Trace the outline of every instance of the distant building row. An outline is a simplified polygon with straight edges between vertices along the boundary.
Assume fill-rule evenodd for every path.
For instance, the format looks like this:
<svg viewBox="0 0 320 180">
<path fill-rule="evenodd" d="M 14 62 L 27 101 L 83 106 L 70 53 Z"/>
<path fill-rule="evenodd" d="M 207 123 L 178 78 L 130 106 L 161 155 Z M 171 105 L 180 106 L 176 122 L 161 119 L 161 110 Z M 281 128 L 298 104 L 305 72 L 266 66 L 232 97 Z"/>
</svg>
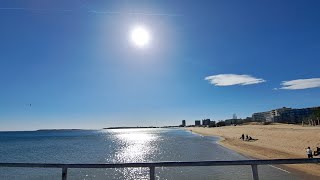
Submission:
<svg viewBox="0 0 320 180">
<path fill-rule="evenodd" d="M 207 127 L 211 126 L 215 126 L 215 121 L 211 121 L 210 119 L 203 119 L 202 122 L 202 124 L 200 120 L 195 120 L 195 126 L 209 126 Z"/>
<path fill-rule="evenodd" d="M 211 121 L 210 119 L 196 120 L 195 121 L 194 125 L 188 125 L 191 126 L 195 126 L 210 127 L 230 125 L 237 125 L 242 124 L 248 122 L 268 122 L 289 123 L 301 123 L 301 122 L 309 120 L 316 113 L 319 118 L 320 116 L 320 106 L 317 107 L 303 108 L 298 109 L 290 108 L 283 107 L 283 108 L 274 109 L 269 111 L 255 113 L 251 116 L 253 117 L 248 117 L 244 119 L 238 119 L 236 115 L 234 114 L 232 119 L 221 120 L 216 123 L 215 121 Z M 179 126 L 185 127 L 186 125 L 186 120 L 182 120 L 182 125 Z M 313 120 L 319 120 L 315 118 L 314 118 Z"/>
<path fill-rule="evenodd" d="M 215 121 L 211 121 L 210 119 L 203 119 L 201 124 L 201 120 L 195 120 L 195 122 L 194 126 L 215 126 Z M 182 120 L 182 125 L 180 126 L 185 127 L 186 125 L 186 120 Z"/>
<path fill-rule="evenodd" d="M 320 105 L 319 107 L 304 108 L 298 109 L 289 108 L 283 107 L 284 108 L 275 109 L 270 111 L 254 113 L 252 116 L 252 120 L 254 121 L 261 122 L 271 122 L 290 123 L 301 123 L 304 119 L 308 118 L 318 109 L 320 109 Z"/>
</svg>

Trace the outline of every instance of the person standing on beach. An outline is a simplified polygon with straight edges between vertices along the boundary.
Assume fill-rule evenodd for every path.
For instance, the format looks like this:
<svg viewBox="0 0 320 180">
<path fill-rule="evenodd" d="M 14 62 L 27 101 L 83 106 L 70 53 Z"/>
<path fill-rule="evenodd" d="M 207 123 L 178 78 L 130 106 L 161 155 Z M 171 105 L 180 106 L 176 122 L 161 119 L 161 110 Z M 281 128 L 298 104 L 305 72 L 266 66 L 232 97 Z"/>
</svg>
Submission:
<svg viewBox="0 0 320 180">
<path fill-rule="evenodd" d="M 312 153 L 312 151 L 309 146 L 306 151 L 307 153 L 308 158 L 313 158 Z"/>
<path fill-rule="evenodd" d="M 245 136 L 246 135 L 242 134 L 242 140 L 244 141 Z"/>
</svg>

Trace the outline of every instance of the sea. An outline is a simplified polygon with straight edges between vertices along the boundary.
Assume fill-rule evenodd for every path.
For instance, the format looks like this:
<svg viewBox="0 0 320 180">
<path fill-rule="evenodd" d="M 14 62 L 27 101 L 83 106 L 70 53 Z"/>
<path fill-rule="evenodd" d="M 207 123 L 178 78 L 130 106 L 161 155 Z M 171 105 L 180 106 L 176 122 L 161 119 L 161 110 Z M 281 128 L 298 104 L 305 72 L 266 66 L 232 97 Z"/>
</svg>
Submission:
<svg viewBox="0 0 320 180">
<path fill-rule="evenodd" d="M 215 161 L 228 160 L 243 160 L 248 158 L 218 144 L 219 137 L 203 136 L 178 128 L 147 128 L 143 129 L 114 129 L 92 130 L 50 130 L 15 132 L 0 132 L 0 163 L 86 163 L 93 164 L 116 163 L 149 162 L 172 161 L 204 161 L 211 160 Z M 228 166 L 218 167 L 214 167 L 160 167 L 155 169 L 156 179 L 167 180 L 230 179 L 252 179 L 251 166 Z M 137 179 L 149 179 L 149 170 L 146 168 L 117 168 L 113 169 L 68 169 L 68 179 L 74 180 Z M 16 168 L 0 167 L 0 180 L 61 180 L 61 169 L 49 168 Z M 274 166 L 267 165 L 258 167 L 260 179 L 277 179 L 281 180 L 290 179 L 302 179 L 298 175 Z"/>
</svg>

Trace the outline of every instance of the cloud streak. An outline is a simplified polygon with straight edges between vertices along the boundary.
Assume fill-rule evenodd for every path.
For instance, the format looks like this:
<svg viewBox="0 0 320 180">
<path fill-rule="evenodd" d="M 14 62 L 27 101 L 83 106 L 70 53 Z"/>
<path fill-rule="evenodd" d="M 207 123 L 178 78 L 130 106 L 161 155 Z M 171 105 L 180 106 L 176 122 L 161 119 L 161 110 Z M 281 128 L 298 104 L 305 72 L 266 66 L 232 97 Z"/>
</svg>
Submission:
<svg viewBox="0 0 320 180">
<path fill-rule="evenodd" d="M 205 80 L 209 81 L 210 83 L 216 86 L 224 86 L 241 85 L 249 85 L 261 83 L 266 82 L 264 79 L 254 77 L 250 75 L 246 75 L 228 74 L 221 74 L 217 75 L 214 75 L 206 77 L 205 76 Z"/>
<path fill-rule="evenodd" d="M 286 81 L 284 81 L 280 84 L 283 86 L 279 89 L 294 90 L 304 89 L 313 88 L 319 88 L 320 86 L 320 78 L 311 78 L 309 79 L 301 79 Z"/>
</svg>

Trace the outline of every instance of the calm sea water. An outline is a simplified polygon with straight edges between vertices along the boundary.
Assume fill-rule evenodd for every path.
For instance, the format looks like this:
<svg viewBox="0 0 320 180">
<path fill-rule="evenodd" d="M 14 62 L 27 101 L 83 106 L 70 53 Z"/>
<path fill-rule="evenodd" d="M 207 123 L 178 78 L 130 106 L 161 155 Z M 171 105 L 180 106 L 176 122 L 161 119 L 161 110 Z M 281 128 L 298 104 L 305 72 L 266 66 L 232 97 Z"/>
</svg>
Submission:
<svg viewBox="0 0 320 180">
<path fill-rule="evenodd" d="M 179 129 L 120 129 L 118 130 L 84 130 L 62 131 L 8 132 L 0 132 L 0 162 L 56 163 L 113 163 L 136 162 L 179 161 L 222 160 L 238 160 L 246 158 L 217 144 L 218 138 L 212 137 L 205 137 L 186 131 Z M 168 168 L 156 168 L 156 173 L 157 179 L 251 179 L 251 170 L 250 166 L 231 166 L 229 167 L 190 167 Z M 68 169 L 68 179 L 81 179 L 85 180 L 94 179 L 148 179 L 148 169 L 144 168 L 125 168 L 121 169 Z M 61 169 L 18 168 L 0 168 L 0 179 L 15 179 L 19 180 L 30 179 L 57 179 L 61 179 Z M 259 166 L 260 179 L 300 179 L 291 173 L 287 173 L 269 166 Z"/>
</svg>

